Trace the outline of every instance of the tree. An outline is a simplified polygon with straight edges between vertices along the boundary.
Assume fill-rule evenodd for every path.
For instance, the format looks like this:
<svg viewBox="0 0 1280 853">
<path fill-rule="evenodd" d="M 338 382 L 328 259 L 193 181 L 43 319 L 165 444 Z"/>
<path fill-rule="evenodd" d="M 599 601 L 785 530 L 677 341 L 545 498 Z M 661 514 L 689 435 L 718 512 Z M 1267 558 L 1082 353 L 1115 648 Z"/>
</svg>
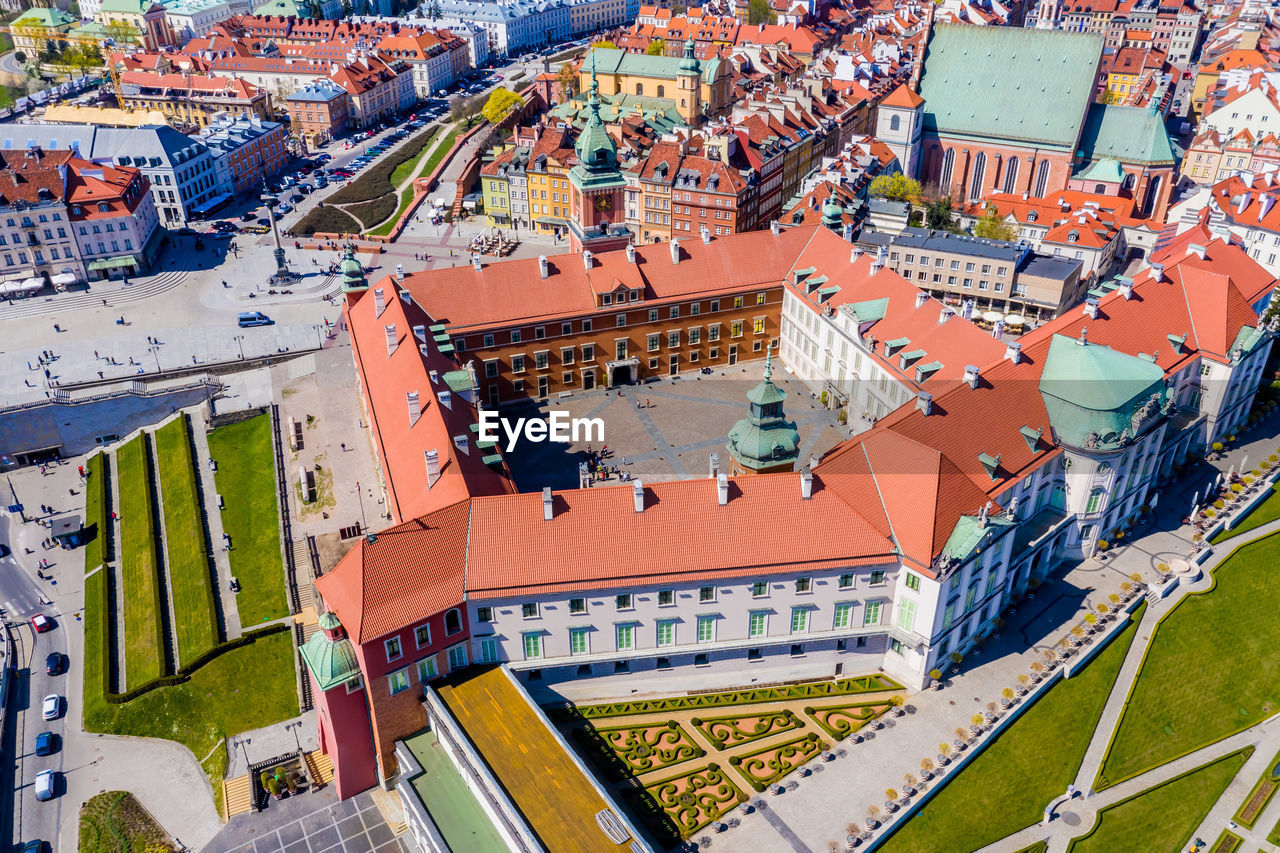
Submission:
<svg viewBox="0 0 1280 853">
<path fill-rule="evenodd" d="M 496 125 L 508 116 L 522 101 L 521 97 L 505 88 L 497 88 L 490 94 L 482 111 L 484 118 L 492 124 Z"/>
<path fill-rule="evenodd" d="M 1007 224 L 1000 219 L 995 205 L 991 205 L 987 210 L 985 215 L 974 225 L 973 232 L 975 236 L 987 239 L 1007 241 L 1017 240 L 1017 230 L 1012 226 Z"/>
<path fill-rule="evenodd" d="M 438 0 L 432 0 L 426 7 L 426 14 L 433 22 L 437 20 L 441 17 L 441 8 Z"/>
<path fill-rule="evenodd" d="M 134 26 L 122 21 L 110 21 L 104 28 L 106 35 L 111 39 L 114 44 L 121 44 L 135 41 L 138 36 L 138 31 Z"/>
<path fill-rule="evenodd" d="M 593 43 L 592 47 L 606 49 L 618 49 L 616 43 L 606 39 Z"/>
<path fill-rule="evenodd" d="M 557 72 L 557 80 L 566 100 L 576 94 L 578 87 L 578 76 L 571 63 L 567 62 L 561 64 Z"/>
<path fill-rule="evenodd" d="M 656 38 L 650 42 L 644 53 L 649 56 L 664 56 L 666 48 L 664 39 Z"/>
<path fill-rule="evenodd" d="M 762 23 L 772 24 L 776 23 L 777 17 L 776 13 L 771 9 L 767 0 L 749 0 L 748 7 L 748 23 L 752 25 L 758 25 Z"/>
<path fill-rule="evenodd" d="M 14 54 L 15 61 L 21 65 L 25 65 L 28 58 L 25 52 L 21 51 L 16 51 Z"/>
<path fill-rule="evenodd" d="M 949 230 L 953 229 L 951 201 L 949 196 L 944 196 L 927 205 L 925 213 L 925 223 L 927 228 Z"/>
<path fill-rule="evenodd" d="M 897 201 L 909 201 L 920 195 L 921 191 L 920 183 L 899 173 L 891 175 L 882 175 L 875 178 L 868 189 L 868 194 L 873 197 L 884 198 Z"/>
</svg>

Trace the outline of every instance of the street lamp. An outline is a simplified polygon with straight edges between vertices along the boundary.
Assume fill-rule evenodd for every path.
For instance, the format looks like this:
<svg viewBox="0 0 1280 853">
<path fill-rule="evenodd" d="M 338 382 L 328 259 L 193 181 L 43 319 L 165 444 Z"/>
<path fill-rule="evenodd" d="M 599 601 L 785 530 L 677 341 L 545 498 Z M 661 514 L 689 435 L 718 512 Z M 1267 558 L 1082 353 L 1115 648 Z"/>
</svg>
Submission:
<svg viewBox="0 0 1280 853">
<path fill-rule="evenodd" d="M 158 373 L 162 371 L 160 365 L 158 358 L 158 346 L 153 345 L 148 348 L 155 358 Z"/>
</svg>

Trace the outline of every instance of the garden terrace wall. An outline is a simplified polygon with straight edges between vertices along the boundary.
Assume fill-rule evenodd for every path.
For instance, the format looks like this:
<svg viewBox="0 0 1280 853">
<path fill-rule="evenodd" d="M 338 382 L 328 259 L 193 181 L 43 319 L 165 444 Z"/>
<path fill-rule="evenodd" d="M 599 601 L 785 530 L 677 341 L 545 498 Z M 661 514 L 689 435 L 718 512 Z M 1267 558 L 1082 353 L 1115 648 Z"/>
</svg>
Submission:
<svg viewBox="0 0 1280 853">
<path fill-rule="evenodd" d="M 164 620 L 166 609 L 161 590 L 157 518 L 153 487 L 151 449 L 146 433 L 141 433 L 116 451 L 121 532 L 120 553 L 120 596 L 124 627 L 122 642 L 125 656 L 125 680 L 128 685 L 144 684 L 164 674 L 166 639 Z"/>
<path fill-rule="evenodd" d="M 213 588 L 214 581 L 202 502 L 200 495 L 189 418 L 182 415 L 154 432 L 165 526 L 167 558 L 179 662 L 197 658 L 220 640 Z"/>
<path fill-rule="evenodd" d="M 106 452 L 97 452 L 86 460 L 85 467 L 87 476 L 86 495 L 86 525 L 92 532 L 92 537 L 85 546 L 85 573 L 112 559 L 112 550 L 114 527 L 109 521 L 111 514 L 110 461 Z"/>
</svg>

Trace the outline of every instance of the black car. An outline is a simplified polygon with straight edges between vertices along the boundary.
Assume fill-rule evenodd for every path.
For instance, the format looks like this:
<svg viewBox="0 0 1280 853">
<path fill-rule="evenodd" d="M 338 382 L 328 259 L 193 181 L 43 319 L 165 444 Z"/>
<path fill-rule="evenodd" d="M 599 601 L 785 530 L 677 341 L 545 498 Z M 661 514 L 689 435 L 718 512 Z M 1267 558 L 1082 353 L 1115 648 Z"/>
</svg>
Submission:
<svg viewBox="0 0 1280 853">
<path fill-rule="evenodd" d="M 246 222 L 252 221 L 256 218 L 257 214 L 253 211 L 243 213 L 240 217 L 241 221 Z"/>
<path fill-rule="evenodd" d="M 34 840 L 26 843 L 22 849 L 22 853 L 47 853 L 48 849 L 48 845 L 43 840 Z"/>
<path fill-rule="evenodd" d="M 290 201 L 296 204 L 304 200 L 304 196 L 300 192 L 296 192 L 290 197 Z"/>
<path fill-rule="evenodd" d="M 66 670 L 66 662 L 64 657 L 61 653 L 53 652 L 46 657 L 46 671 L 48 675 L 54 676 L 63 674 Z"/>
</svg>

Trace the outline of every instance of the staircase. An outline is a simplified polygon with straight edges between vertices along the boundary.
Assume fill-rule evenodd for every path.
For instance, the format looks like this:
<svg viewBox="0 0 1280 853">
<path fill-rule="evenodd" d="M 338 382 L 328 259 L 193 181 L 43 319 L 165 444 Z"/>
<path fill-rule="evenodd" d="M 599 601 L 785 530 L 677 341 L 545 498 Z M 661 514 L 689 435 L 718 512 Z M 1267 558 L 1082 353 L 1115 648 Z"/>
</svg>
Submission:
<svg viewBox="0 0 1280 853">
<path fill-rule="evenodd" d="M 314 605 L 314 595 L 312 585 L 311 560 L 306 538 L 294 540 L 291 544 L 294 570 L 293 580 L 294 586 L 291 597 L 295 606 L 295 613 Z"/>
<path fill-rule="evenodd" d="M 225 813 L 228 820 L 237 815 L 252 812 L 252 785 L 248 775 L 223 780 L 223 792 Z"/>
<path fill-rule="evenodd" d="M 334 776 L 332 759 L 326 754 L 317 750 L 303 754 L 308 773 L 314 784 L 318 787 L 329 784 Z"/>
</svg>

